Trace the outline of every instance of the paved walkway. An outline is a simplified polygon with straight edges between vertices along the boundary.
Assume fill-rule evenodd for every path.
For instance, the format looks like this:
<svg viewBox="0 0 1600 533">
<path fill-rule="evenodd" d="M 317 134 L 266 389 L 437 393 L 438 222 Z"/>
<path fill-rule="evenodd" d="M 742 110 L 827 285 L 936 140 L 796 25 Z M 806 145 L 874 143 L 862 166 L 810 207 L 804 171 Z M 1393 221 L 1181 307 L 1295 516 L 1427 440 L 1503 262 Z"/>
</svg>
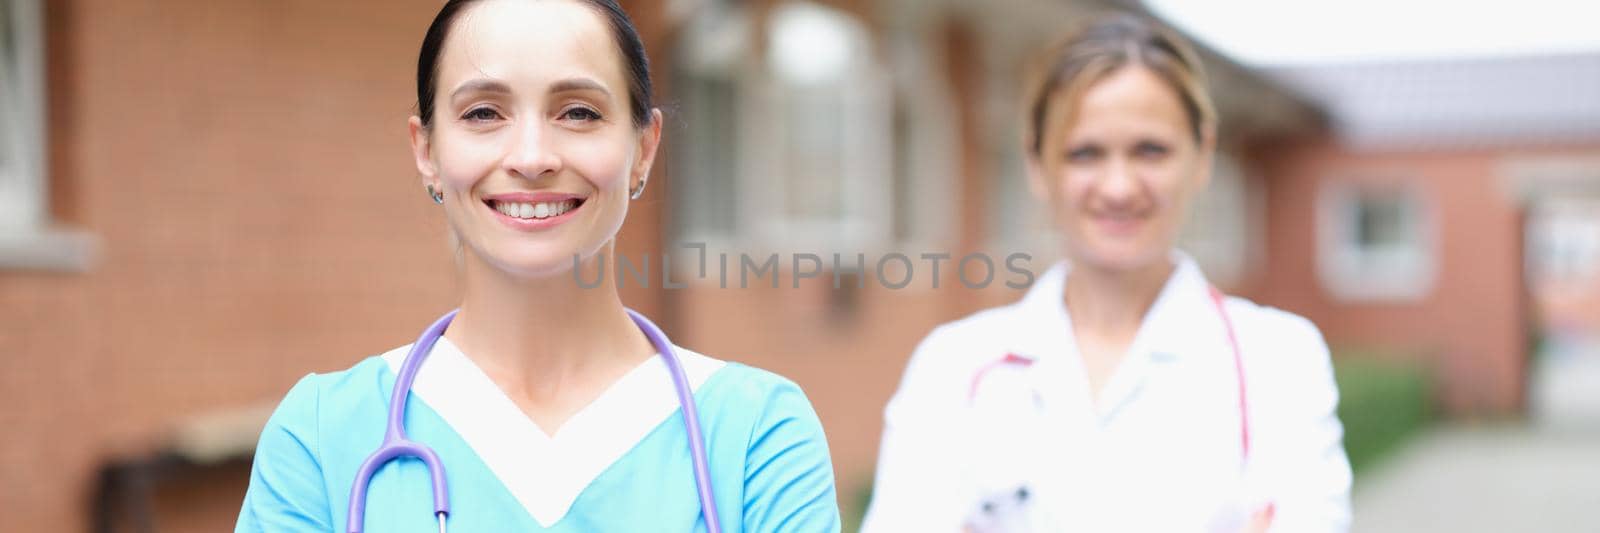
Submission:
<svg viewBox="0 0 1600 533">
<path fill-rule="evenodd" d="M 1550 353 L 1540 361 L 1533 378 L 1532 415 L 1526 424 L 1436 426 L 1356 480 L 1354 533 L 1502 533 L 1525 532 L 1554 533 L 1600 533 L 1600 344 L 1579 348 L 1569 348 Z"/>
</svg>

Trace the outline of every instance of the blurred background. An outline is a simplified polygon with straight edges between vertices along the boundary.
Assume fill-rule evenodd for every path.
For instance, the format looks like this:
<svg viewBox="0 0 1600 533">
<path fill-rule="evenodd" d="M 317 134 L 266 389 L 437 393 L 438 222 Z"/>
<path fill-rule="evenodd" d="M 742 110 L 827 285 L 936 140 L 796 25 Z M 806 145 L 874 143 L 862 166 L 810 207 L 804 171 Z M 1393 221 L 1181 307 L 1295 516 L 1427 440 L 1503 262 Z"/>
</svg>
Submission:
<svg viewBox="0 0 1600 533">
<path fill-rule="evenodd" d="M 1221 158 L 1183 242 L 1224 289 L 1311 318 L 1334 347 L 1348 450 L 1356 467 L 1356 531 L 1600 531 L 1600 34 L 1593 2 L 1544 0 L 1508 2 L 988 0 L 624 0 L 645 38 L 667 123 L 665 153 L 618 241 L 622 254 L 697 257 L 677 245 L 704 242 L 710 253 L 842 253 L 848 266 L 889 253 L 1030 253 L 1037 272 L 1057 253 L 1054 239 L 1023 184 L 1019 122 L 1022 67 L 1033 52 L 1087 15 L 1110 8 L 1152 13 L 1200 44 L 1221 115 Z M 301 375 L 337 370 L 406 342 L 457 298 L 443 217 L 426 199 L 409 158 L 405 122 L 413 108 L 416 51 L 439 0 L 0 0 L 0 428 L 0 531 L 230 531 L 247 481 L 249 455 L 266 414 Z M 849 532 L 868 498 L 883 412 L 913 346 L 935 325 L 1021 296 L 1001 284 L 967 290 L 947 267 L 938 290 L 921 278 L 905 290 L 811 278 L 793 289 L 783 268 L 781 288 L 720 289 L 714 277 L 681 290 L 630 288 L 623 296 L 689 348 L 789 375 L 807 390 L 827 429 Z"/>
</svg>

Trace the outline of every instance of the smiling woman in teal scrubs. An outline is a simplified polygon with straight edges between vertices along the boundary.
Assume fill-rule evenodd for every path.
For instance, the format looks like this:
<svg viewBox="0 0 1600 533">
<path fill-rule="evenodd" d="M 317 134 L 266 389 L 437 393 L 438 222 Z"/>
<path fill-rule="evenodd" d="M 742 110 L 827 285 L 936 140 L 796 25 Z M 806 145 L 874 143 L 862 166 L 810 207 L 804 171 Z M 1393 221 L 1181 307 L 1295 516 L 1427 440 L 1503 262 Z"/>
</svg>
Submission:
<svg viewBox="0 0 1600 533">
<path fill-rule="evenodd" d="M 404 427 L 410 438 L 434 449 L 443 465 L 451 504 L 447 525 L 454 531 L 706 531 L 685 426 L 669 368 L 627 313 L 612 283 L 584 289 L 571 270 L 604 268 L 632 198 L 642 191 L 660 140 L 662 115 L 651 106 L 647 61 L 634 26 L 612 0 L 452 0 L 443 7 L 424 40 L 418 71 L 418 114 L 410 119 L 411 145 L 425 190 L 442 207 L 460 247 L 463 294 L 459 314 L 424 359 L 405 405 Z M 822 427 L 801 389 L 781 376 L 674 347 L 701 421 L 718 519 L 724 531 L 839 531 L 839 519 L 831 464 Z M 263 431 L 236 531 L 343 531 L 359 467 L 383 440 L 391 393 L 409 346 L 403 346 L 339 372 L 308 376 L 293 387 Z M 437 531 L 429 470 L 420 460 L 402 457 L 379 468 L 368 485 L 364 525 L 367 532 Z"/>
</svg>

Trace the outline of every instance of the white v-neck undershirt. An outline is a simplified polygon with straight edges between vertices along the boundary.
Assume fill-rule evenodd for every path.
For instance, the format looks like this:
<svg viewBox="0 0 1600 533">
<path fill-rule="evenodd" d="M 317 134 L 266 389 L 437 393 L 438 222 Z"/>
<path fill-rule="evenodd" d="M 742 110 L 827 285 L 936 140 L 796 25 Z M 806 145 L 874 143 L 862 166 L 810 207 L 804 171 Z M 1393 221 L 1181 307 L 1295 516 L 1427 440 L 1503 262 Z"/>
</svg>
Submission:
<svg viewBox="0 0 1600 533">
<path fill-rule="evenodd" d="M 654 355 L 617 380 L 596 399 L 569 418 L 554 435 L 548 435 L 516 406 L 491 379 L 449 340 L 440 337 L 418 373 L 411 392 L 441 416 L 471 448 L 540 525 L 548 528 L 561 520 L 584 489 L 680 407 L 670 373 L 662 358 Z M 693 391 L 727 363 L 682 348 L 674 347 Z M 392 372 L 397 374 L 410 348 L 409 344 L 382 355 Z"/>
</svg>

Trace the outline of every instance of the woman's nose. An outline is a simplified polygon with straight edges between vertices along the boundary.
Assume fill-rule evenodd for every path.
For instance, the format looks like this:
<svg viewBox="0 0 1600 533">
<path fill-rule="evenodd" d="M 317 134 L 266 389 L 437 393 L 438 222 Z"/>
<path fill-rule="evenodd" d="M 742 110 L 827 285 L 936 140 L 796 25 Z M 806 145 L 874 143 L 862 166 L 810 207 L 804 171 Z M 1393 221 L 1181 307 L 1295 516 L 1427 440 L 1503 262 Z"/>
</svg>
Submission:
<svg viewBox="0 0 1600 533">
<path fill-rule="evenodd" d="M 1114 203 L 1120 203 L 1134 199 L 1139 195 L 1140 186 L 1134 165 L 1124 157 L 1113 157 L 1106 161 L 1106 166 L 1096 189 L 1099 196 Z"/>
<path fill-rule="evenodd" d="M 554 147 L 551 137 L 541 123 L 534 122 L 519 126 L 518 132 L 513 140 L 503 161 L 504 169 L 514 175 L 529 179 L 534 179 L 546 174 L 554 174 L 561 169 L 561 159 Z"/>
</svg>

